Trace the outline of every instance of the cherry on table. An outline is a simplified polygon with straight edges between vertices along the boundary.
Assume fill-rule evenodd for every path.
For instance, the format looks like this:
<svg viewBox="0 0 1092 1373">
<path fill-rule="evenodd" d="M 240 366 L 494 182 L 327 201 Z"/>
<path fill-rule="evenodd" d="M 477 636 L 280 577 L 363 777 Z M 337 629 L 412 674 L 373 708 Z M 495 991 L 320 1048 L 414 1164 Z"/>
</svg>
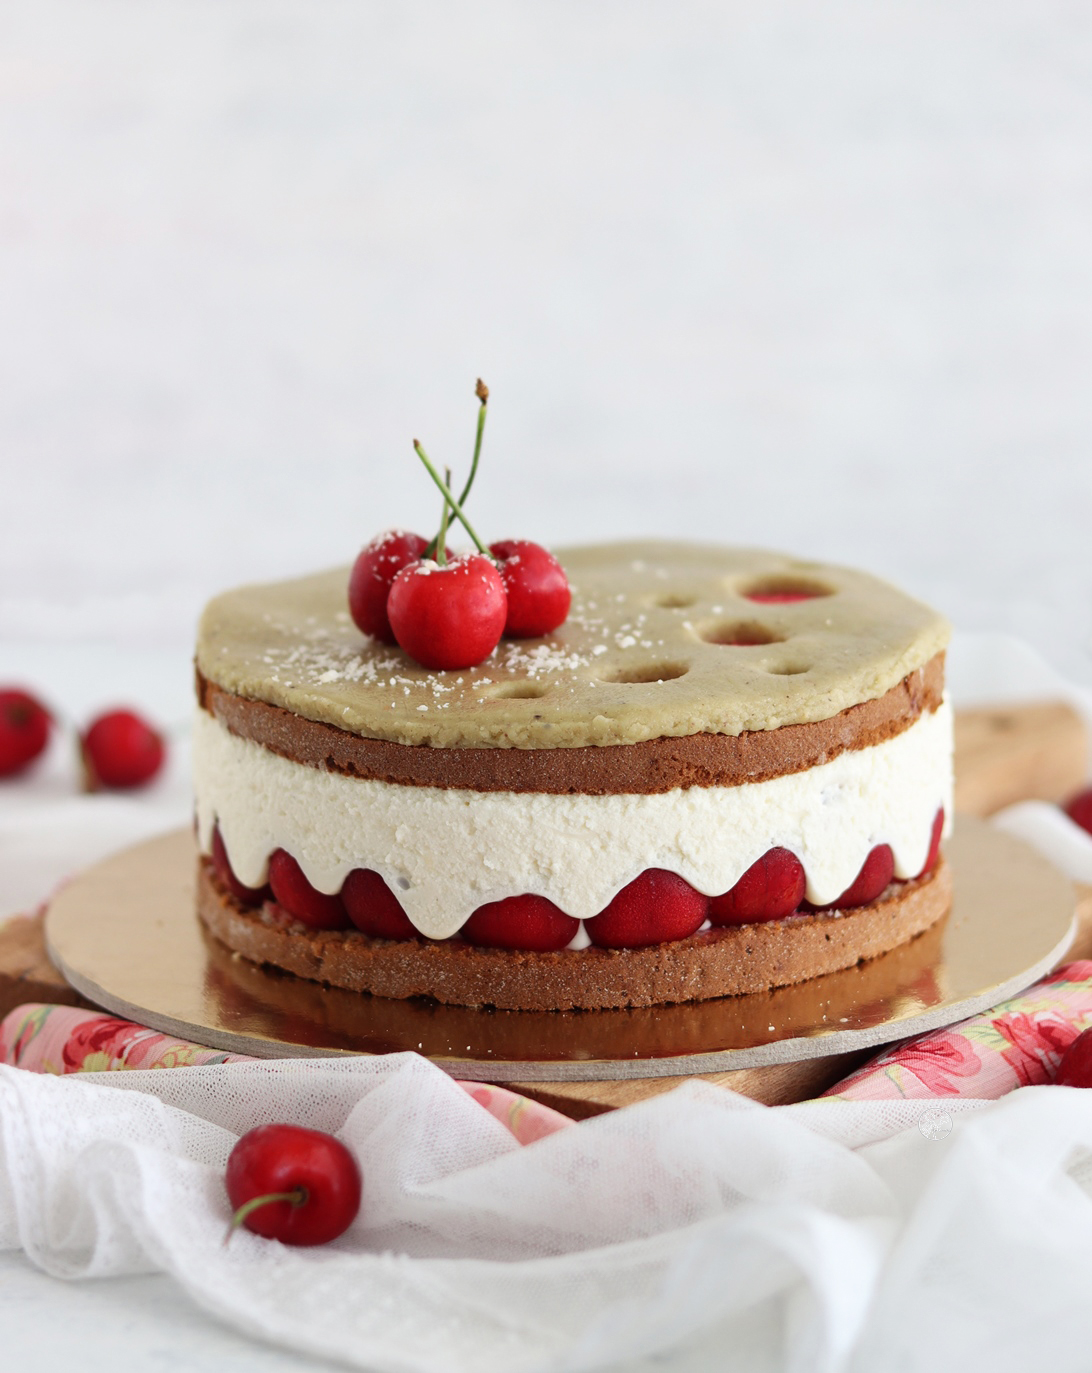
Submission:
<svg viewBox="0 0 1092 1373">
<path fill-rule="evenodd" d="M 507 598 L 502 579 L 492 561 L 484 555 L 474 554 L 441 565 L 428 560 L 406 567 L 394 578 L 387 605 L 388 615 L 397 641 L 407 654 L 427 668 L 445 670 L 465 669 L 481 663 L 493 652 L 503 632 L 507 613 Z"/>
<path fill-rule="evenodd" d="M 1064 807 L 1065 812 L 1073 821 L 1087 832 L 1092 834 L 1092 787 L 1080 792 L 1069 800 Z"/>
<path fill-rule="evenodd" d="M 806 886 L 805 871 L 798 857 L 786 848 L 778 847 L 769 850 L 748 869 L 731 890 L 710 900 L 709 917 L 714 925 L 755 923 L 787 917 L 797 909 L 804 897 Z"/>
<path fill-rule="evenodd" d="M 563 949 L 572 941 L 579 928 L 579 920 L 568 915 L 545 897 L 529 893 L 506 898 L 485 904 L 474 911 L 460 931 L 463 938 L 474 945 L 526 951 L 547 952 Z"/>
<path fill-rule="evenodd" d="M 1057 1085 L 1085 1088 L 1092 1087 L 1092 1029 L 1086 1029 L 1075 1038 L 1064 1051 L 1054 1080 Z"/>
<path fill-rule="evenodd" d="M 307 879 L 296 859 L 282 849 L 277 849 L 269 858 L 269 883 L 277 903 L 296 919 L 314 929 L 343 929 L 349 922 L 340 896 L 319 892 Z"/>
<path fill-rule="evenodd" d="M 287 1124 L 267 1124 L 251 1130 L 241 1137 L 229 1155 L 225 1178 L 226 1190 L 234 1213 L 232 1229 L 242 1224 L 258 1235 L 293 1245 L 308 1246 L 326 1243 L 342 1235 L 359 1213 L 363 1182 L 357 1160 L 339 1140 L 323 1132 Z"/>
<path fill-rule="evenodd" d="M 389 530 L 375 537 L 360 553 L 354 562 L 349 583 L 348 596 L 350 615 L 361 631 L 384 642 L 393 644 L 396 640 L 387 613 L 387 602 L 392 581 L 404 567 L 419 561 L 428 544 L 422 536 L 401 530 Z"/>
<path fill-rule="evenodd" d="M 586 921 L 585 928 L 593 945 L 610 948 L 636 948 L 689 937 L 700 928 L 708 914 L 708 899 L 675 873 L 660 869 L 649 869 L 625 886 L 599 914 Z"/>
<path fill-rule="evenodd" d="M 165 745 L 162 736 L 138 714 L 124 708 L 97 716 L 80 740 L 87 790 L 136 788 L 150 782 L 161 769 L 165 756 Z"/>
<path fill-rule="evenodd" d="M 344 881 L 340 895 L 347 914 L 353 925 L 369 936 L 392 940 L 403 940 L 417 938 L 418 932 L 409 919 L 397 898 L 379 873 L 369 869 L 354 869 Z"/>
<path fill-rule="evenodd" d="M 42 753 L 48 741 L 51 715 L 32 694 L 17 688 L 0 689 L 0 777 L 12 776 L 20 772 Z"/>
<path fill-rule="evenodd" d="M 508 596 L 508 609 L 504 632 L 506 637 L 523 638 L 538 637 L 550 633 L 561 625 L 567 617 L 571 603 L 571 591 L 564 569 L 554 556 L 539 544 L 526 540 L 505 540 L 490 544 L 490 551 L 499 561 L 499 571 Z"/>
</svg>

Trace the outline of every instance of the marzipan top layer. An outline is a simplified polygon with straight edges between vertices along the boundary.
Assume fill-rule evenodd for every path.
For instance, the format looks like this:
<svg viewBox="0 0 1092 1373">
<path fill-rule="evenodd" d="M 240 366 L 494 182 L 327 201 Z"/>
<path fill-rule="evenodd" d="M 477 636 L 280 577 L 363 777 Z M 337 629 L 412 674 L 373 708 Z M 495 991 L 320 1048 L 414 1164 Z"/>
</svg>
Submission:
<svg viewBox="0 0 1092 1373">
<path fill-rule="evenodd" d="M 884 697 L 936 659 L 949 639 L 944 618 L 885 583 L 864 573 L 754 550 L 648 541 L 560 550 L 574 593 L 571 616 L 553 635 L 537 640 L 503 641 L 487 663 L 461 672 L 424 670 L 400 650 L 368 639 L 354 627 L 347 610 L 348 567 L 287 582 L 240 588 L 213 599 L 201 619 L 196 661 L 201 677 L 233 696 L 282 708 L 296 716 L 371 740 L 443 749 L 565 750 L 685 739 L 698 772 L 705 766 L 692 735 L 738 736 L 831 720 L 852 708 Z M 806 590 L 812 598 L 787 604 L 762 603 L 748 597 Z"/>
</svg>

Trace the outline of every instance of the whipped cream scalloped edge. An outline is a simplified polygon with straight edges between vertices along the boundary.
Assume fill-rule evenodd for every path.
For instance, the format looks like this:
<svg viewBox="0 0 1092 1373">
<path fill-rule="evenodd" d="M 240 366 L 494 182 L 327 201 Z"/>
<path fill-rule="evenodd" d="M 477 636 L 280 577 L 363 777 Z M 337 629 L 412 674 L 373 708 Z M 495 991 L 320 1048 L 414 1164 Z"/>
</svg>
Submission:
<svg viewBox="0 0 1092 1373">
<path fill-rule="evenodd" d="M 795 774 L 731 787 L 693 787 L 652 795 L 566 795 L 489 792 L 398 785 L 319 770 L 281 757 L 232 733 L 209 713 L 198 709 L 192 745 L 199 846 L 207 854 L 218 822 L 233 869 L 241 881 L 256 888 L 266 882 L 269 856 L 279 847 L 293 854 L 316 889 L 334 894 L 354 867 L 370 868 L 383 875 L 418 931 L 433 939 L 453 935 L 479 905 L 526 891 L 545 896 L 581 920 L 596 915 L 620 889 L 649 867 L 675 871 L 707 896 L 723 893 L 770 847 L 786 846 L 800 857 L 808 878 L 807 897 L 819 905 L 833 900 L 852 883 L 872 846 L 891 844 L 897 878 L 911 878 L 925 865 L 935 811 L 943 805 L 950 829 L 952 810 L 952 713 L 947 701 L 894 738 Z"/>
</svg>

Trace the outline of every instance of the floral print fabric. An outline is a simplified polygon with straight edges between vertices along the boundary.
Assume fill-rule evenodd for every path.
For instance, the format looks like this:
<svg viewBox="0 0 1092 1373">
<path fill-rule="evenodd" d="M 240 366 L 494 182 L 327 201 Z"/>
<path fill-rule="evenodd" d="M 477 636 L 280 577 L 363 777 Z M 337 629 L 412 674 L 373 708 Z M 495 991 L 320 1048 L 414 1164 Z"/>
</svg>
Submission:
<svg viewBox="0 0 1092 1373">
<path fill-rule="evenodd" d="M 957 1096 L 994 1100 L 1021 1086 L 1040 1085 L 1053 1081 L 1062 1054 L 1075 1037 L 1092 1024 L 1092 960 L 1067 964 L 1021 994 L 967 1021 L 891 1046 L 823 1095 L 848 1101 Z"/>
<path fill-rule="evenodd" d="M 0 1062 L 32 1071 L 51 1074 L 178 1067 L 252 1061 L 251 1057 L 206 1048 L 104 1013 L 60 1005 L 28 1004 L 15 1008 L 0 1024 Z M 457 1084 L 506 1127 L 521 1144 L 528 1144 L 575 1123 L 556 1111 L 503 1088 L 487 1084 L 463 1082 Z"/>
</svg>

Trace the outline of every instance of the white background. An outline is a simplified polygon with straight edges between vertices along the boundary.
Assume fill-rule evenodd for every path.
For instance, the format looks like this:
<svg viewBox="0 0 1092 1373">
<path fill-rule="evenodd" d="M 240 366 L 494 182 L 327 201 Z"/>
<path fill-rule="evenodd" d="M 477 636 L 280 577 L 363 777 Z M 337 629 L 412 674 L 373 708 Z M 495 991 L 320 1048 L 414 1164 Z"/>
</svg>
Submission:
<svg viewBox="0 0 1092 1373">
<path fill-rule="evenodd" d="M 495 394 L 474 512 L 488 537 L 524 535 L 555 543 L 646 533 L 764 544 L 871 567 L 939 605 L 960 626 L 1020 633 L 1071 676 L 1092 682 L 1092 9 L 1060 0 L 654 3 L 368 3 L 364 0 L 3 0 L 0 12 L 0 639 L 6 676 L 33 674 L 38 645 L 82 641 L 165 651 L 183 665 L 202 600 L 224 585 L 347 561 L 372 533 L 395 522 L 428 530 L 438 512 L 409 440 L 458 467 L 469 457 L 479 372 Z"/>
<path fill-rule="evenodd" d="M 655 533 L 764 544 L 871 567 L 939 605 L 963 629 L 1005 629 L 1032 641 L 1062 672 L 1092 682 L 1092 8 L 1062 0 L 770 0 L 380 4 L 348 0 L 0 0 L 0 678 L 40 684 L 73 716 L 128 696 L 178 728 L 185 718 L 192 625 L 205 597 L 227 584 L 347 561 L 374 531 L 396 522 L 428 530 L 436 505 L 409 449 L 413 435 L 456 467 L 469 455 L 478 373 L 494 391 L 482 479 L 473 507 L 487 536 L 525 535 L 553 543 Z M 220 1332 L 159 1277 L 59 1288 L 15 1256 L 4 1257 L 0 1294 L 10 1356 L 115 1369 L 136 1358 L 163 1370 L 301 1368 L 305 1363 Z M 55 750 L 44 771 L 6 794 L 4 870 L 52 879 L 93 846 L 185 813 L 184 750 L 154 796 L 96 799 L 96 831 L 74 795 L 71 756 Z"/>
</svg>

